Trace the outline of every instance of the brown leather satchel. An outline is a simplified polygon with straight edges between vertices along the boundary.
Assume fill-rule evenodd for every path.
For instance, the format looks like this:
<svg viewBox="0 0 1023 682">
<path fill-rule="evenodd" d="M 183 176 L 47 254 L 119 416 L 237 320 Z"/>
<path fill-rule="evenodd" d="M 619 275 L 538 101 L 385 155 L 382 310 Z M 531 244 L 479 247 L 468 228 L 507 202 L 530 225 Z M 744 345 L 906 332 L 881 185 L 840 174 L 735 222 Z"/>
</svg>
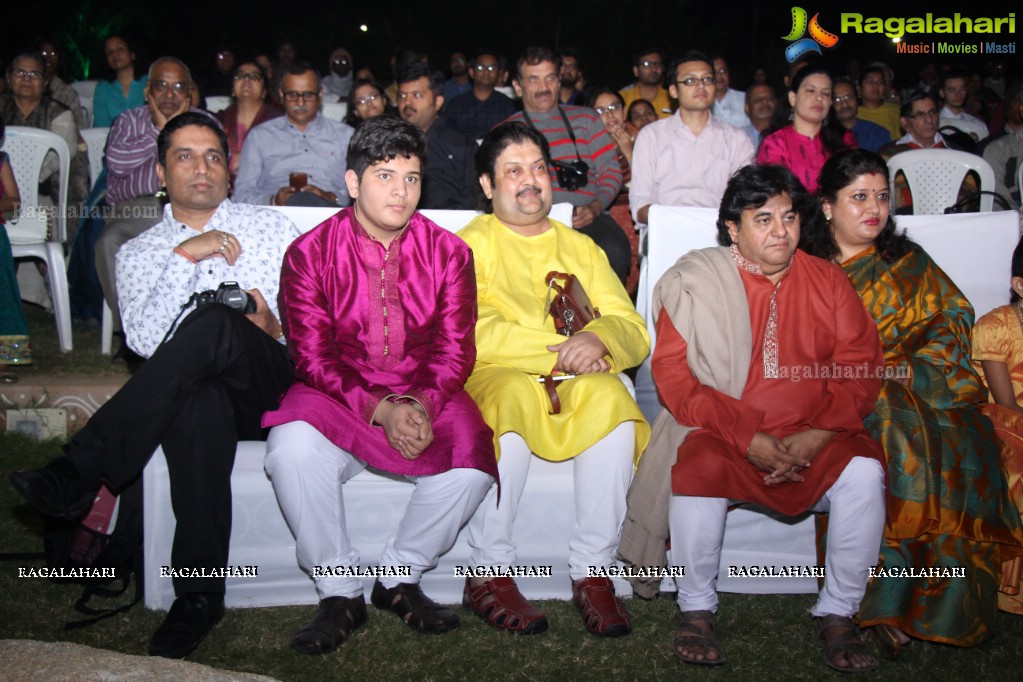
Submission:
<svg viewBox="0 0 1023 682">
<path fill-rule="evenodd" d="M 553 317 L 557 333 L 566 336 L 570 336 L 581 331 L 591 320 L 600 317 L 599 309 L 593 307 L 582 285 L 574 275 L 551 270 L 544 279 L 548 287 L 548 313 Z M 557 391 L 557 384 L 552 375 L 543 375 L 543 382 L 551 403 L 549 414 L 559 414 L 561 410 L 560 400 Z"/>
</svg>

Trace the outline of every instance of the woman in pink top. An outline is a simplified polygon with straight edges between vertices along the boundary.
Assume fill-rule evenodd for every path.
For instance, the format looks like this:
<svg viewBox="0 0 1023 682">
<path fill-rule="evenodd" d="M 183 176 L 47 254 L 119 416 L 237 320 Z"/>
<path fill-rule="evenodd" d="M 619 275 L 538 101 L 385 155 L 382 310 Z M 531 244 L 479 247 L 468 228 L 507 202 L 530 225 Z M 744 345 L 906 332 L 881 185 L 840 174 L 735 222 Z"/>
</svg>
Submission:
<svg viewBox="0 0 1023 682">
<path fill-rule="evenodd" d="M 759 164 L 780 164 L 793 172 L 810 192 L 817 190 L 817 178 L 825 162 L 833 153 L 846 148 L 856 148 L 855 136 L 840 125 L 831 112 L 832 96 L 832 78 L 825 69 L 817 67 L 806 67 L 798 72 L 791 80 L 788 98 L 792 108 L 791 123 L 767 136 L 761 144 L 756 159 Z"/>
</svg>

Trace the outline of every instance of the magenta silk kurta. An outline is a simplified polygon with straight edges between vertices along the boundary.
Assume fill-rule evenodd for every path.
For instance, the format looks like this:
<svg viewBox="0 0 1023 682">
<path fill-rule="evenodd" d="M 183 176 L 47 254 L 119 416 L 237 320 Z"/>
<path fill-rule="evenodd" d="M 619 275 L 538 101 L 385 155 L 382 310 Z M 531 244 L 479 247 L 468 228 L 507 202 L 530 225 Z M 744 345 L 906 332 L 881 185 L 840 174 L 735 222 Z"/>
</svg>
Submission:
<svg viewBox="0 0 1023 682">
<path fill-rule="evenodd" d="M 687 362 L 687 344 L 666 314 L 659 317 L 652 370 L 663 403 L 680 424 L 699 427 L 684 440 L 671 473 L 674 494 L 728 498 L 756 503 L 790 516 L 807 510 L 833 485 L 852 456 L 872 457 L 884 464 L 880 445 L 866 434 L 863 419 L 870 413 L 880 389 L 884 358 L 876 326 L 840 268 L 797 250 L 791 267 L 776 286 L 767 277 L 740 269 L 741 280 L 747 296 L 754 351 L 745 388 L 739 400 L 699 383 Z M 837 432 L 813 460 L 811 467 L 800 472 L 806 481 L 769 486 L 764 483 L 764 473 L 744 460 L 755 433 L 762 432 L 781 438 L 811 428 Z M 777 323 L 770 322 L 772 293 L 777 303 Z M 776 362 L 771 361 L 769 338 L 777 338 Z M 766 378 L 768 364 L 777 378 Z"/>
<path fill-rule="evenodd" d="M 433 475 L 455 468 L 476 468 L 498 478 L 491 431 L 463 387 L 475 363 L 476 284 L 472 252 L 462 240 L 415 212 L 407 229 L 386 248 L 367 234 L 349 207 L 292 243 L 283 262 L 279 300 L 282 322 L 296 369 L 296 381 L 283 397 L 280 409 L 263 415 L 264 428 L 300 420 L 309 423 L 338 446 L 378 469 L 401 475 Z M 418 458 L 409 461 L 388 444 L 382 428 L 369 424 L 380 401 L 391 395 L 409 396 L 421 403 L 432 421 L 435 440 Z"/>
<path fill-rule="evenodd" d="M 796 175 L 810 193 L 817 190 L 818 177 L 823 166 L 831 154 L 824 148 L 820 133 L 811 139 L 797 132 L 792 125 L 788 125 L 764 138 L 757 153 L 756 160 L 757 164 L 777 164 L 786 167 Z M 843 143 L 849 148 L 857 148 L 856 138 L 851 131 L 847 131 L 843 137 Z"/>
</svg>

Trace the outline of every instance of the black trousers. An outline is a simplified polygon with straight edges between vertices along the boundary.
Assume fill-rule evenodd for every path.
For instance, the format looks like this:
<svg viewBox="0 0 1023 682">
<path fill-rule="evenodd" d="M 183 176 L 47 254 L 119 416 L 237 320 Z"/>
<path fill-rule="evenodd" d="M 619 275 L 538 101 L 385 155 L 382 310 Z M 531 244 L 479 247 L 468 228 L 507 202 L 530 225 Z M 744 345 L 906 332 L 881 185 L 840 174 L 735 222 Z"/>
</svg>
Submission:
<svg viewBox="0 0 1023 682">
<path fill-rule="evenodd" d="M 84 468 L 98 468 L 114 490 L 129 483 L 141 473 L 158 445 L 162 444 L 168 465 L 172 505 L 177 524 L 171 555 L 173 568 L 222 568 L 227 566 L 231 524 L 230 477 L 238 441 L 266 439 L 259 423 L 264 412 L 276 407 L 280 397 L 292 382 L 293 368 L 285 348 L 236 311 L 216 303 L 193 312 L 182 321 L 173 338 L 159 348 L 77 434 L 68 455 L 73 461 L 87 459 Z M 176 594 L 225 591 L 224 578 L 173 578 Z"/>
<path fill-rule="evenodd" d="M 628 277 L 631 264 L 631 251 L 628 238 L 618 224 L 609 213 L 604 212 L 591 223 L 578 231 L 590 237 L 606 254 L 612 269 L 624 285 Z"/>
</svg>

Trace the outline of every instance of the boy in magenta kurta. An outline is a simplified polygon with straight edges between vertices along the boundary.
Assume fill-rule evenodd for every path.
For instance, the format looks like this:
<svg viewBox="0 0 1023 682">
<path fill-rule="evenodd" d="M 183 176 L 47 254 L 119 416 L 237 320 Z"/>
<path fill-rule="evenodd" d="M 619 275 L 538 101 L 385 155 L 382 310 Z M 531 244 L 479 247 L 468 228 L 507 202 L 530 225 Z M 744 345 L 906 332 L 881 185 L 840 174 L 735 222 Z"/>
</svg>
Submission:
<svg viewBox="0 0 1023 682">
<path fill-rule="evenodd" d="M 342 484 L 366 467 L 409 477 L 417 485 L 395 536 L 388 541 L 379 562 L 383 574 L 374 584 L 371 603 L 400 617 L 411 627 L 424 632 L 443 632 L 458 626 L 458 615 L 422 594 L 419 579 L 454 542 L 459 529 L 472 514 L 497 476 L 492 433 L 463 387 L 475 361 L 476 286 L 472 253 L 464 242 L 417 213 L 424 148 L 423 134 L 408 123 L 382 116 L 361 126 L 348 149 L 346 183 L 355 203 L 294 242 L 286 255 L 281 277 L 280 306 L 289 348 L 296 367 L 296 382 L 284 396 L 280 409 L 264 415 L 263 426 L 271 426 L 266 463 L 281 507 L 295 536 L 299 565 L 313 576 L 321 601 L 316 615 L 293 637 L 292 647 L 306 653 L 325 653 L 339 647 L 368 616 L 359 576 L 317 575 L 316 567 L 360 567 L 359 554 L 347 539 Z"/>
</svg>

